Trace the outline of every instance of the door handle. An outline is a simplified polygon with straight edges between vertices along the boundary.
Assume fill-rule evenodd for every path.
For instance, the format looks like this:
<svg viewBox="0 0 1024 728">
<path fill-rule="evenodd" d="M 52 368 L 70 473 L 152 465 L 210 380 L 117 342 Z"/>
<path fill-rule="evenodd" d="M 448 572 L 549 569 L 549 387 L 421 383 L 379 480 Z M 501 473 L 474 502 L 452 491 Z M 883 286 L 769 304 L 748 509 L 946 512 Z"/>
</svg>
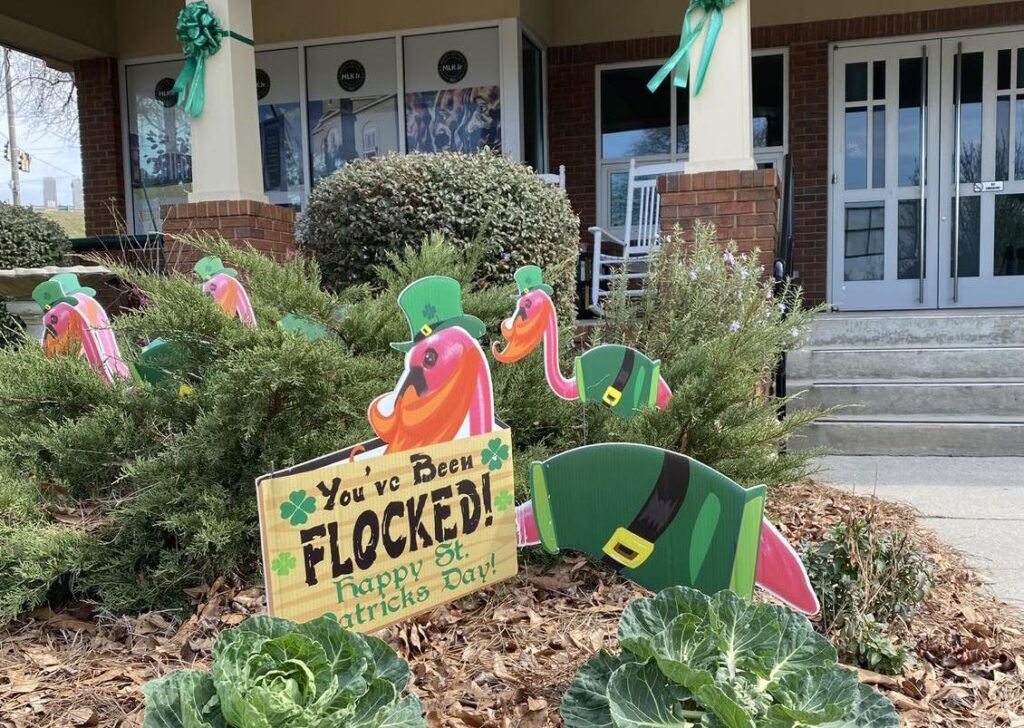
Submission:
<svg viewBox="0 0 1024 728">
<path fill-rule="evenodd" d="M 955 60 L 954 82 L 955 86 L 954 102 L 955 106 L 954 179 L 953 242 L 953 302 L 957 303 L 959 299 L 959 254 L 960 232 L 960 195 L 961 151 L 962 69 L 962 42 L 958 42 Z"/>
<path fill-rule="evenodd" d="M 922 45 L 921 70 L 920 133 L 921 137 L 920 156 L 920 173 L 919 232 L 919 303 L 923 304 L 925 300 L 925 274 L 926 198 L 927 160 L 927 114 L 928 92 L 928 50 L 927 45 Z"/>
</svg>

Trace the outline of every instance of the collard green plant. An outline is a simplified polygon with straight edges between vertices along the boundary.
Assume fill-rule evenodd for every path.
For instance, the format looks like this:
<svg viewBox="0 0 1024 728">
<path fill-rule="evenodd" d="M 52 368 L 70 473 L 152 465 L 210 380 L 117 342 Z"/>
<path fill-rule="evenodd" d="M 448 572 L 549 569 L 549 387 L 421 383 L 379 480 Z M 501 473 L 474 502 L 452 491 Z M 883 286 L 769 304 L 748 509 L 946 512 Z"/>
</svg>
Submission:
<svg viewBox="0 0 1024 728">
<path fill-rule="evenodd" d="M 150 682 L 142 689 L 146 697 L 145 728 L 415 728 L 426 725 L 419 699 L 405 692 L 410 676 L 408 665 L 383 641 L 345 630 L 327 616 L 301 625 L 270 617 L 253 617 L 238 627 L 221 633 L 214 644 L 211 671 L 181 670 Z"/>
<path fill-rule="evenodd" d="M 802 549 L 809 576 L 822 605 L 820 629 L 836 645 L 842 659 L 866 668 L 888 674 L 899 674 L 910 656 L 904 641 L 909 640 L 909 621 L 931 590 L 932 566 L 907 533 L 882 528 L 870 518 L 852 518 L 834 527 L 825 541 L 815 544 L 803 544 Z"/>
<path fill-rule="evenodd" d="M 803 617 L 779 605 L 751 605 L 727 590 L 710 597 L 690 588 L 674 587 L 661 591 L 655 598 L 636 600 L 625 609 L 619 625 L 620 656 L 601 651 L 580 669 L 562 700 L 561 712 L 567 728 L 723 727 L 732 728 L 801 728 L 807 725 L 831 728 L 896 728 L 898 722 L 892 703 L 868 686 L 859 684 L 856 674 L 838 665 L 834 649 Z"/>
</svg>

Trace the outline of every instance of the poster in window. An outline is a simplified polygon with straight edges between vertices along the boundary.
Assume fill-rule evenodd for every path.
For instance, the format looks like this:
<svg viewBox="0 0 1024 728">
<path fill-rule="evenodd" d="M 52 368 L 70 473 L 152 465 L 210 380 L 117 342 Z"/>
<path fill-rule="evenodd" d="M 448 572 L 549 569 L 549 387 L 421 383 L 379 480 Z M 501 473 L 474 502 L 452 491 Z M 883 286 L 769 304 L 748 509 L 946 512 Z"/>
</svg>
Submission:
<svg viewBox="0 0 1024 728">
<path fill-rule="evenodd" d="M 476 30 L 441 33 L 408 37 L 404 39 L 406 136 L 408 152 L 472 152 L 486 147 L 495 150 L 501 150 L 501 101 L 499 75 L 499 41 L 496 27 Z"/>
<path fill-rule="evenodd" d="M 394 40 L 389 38 L 312 47 L 307 49 L 308 128 L 312 175 L 314 182 L 336 171 L 354 159 L 373 157 L 398 148 L 397 64 Z"/>
<path fill-rule="evenodd" d="M 273 204 L 300 206 L 304 191 L 302 156 L 302 135 L 301 112 L 298 89 L 298 59 L 296 49 L 256 52 L 256 79 L 264 189 Z"/>
</svg>

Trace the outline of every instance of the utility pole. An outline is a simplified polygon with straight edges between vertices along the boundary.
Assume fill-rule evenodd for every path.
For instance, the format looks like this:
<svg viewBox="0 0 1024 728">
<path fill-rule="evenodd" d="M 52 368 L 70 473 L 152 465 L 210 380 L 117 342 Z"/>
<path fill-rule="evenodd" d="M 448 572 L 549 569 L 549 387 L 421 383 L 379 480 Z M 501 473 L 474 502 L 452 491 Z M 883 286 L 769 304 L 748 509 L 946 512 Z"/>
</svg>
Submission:
<svg viewBox="0 0 1024 728">
<path fill-rule="evenodd" d="M 6 96 L 6 102 L 8 121 L 8 129 L 10 156 L 12 200 L 14 205 L 20 205 L 19 152 L 16 141 L 16 132 L 13 90 L 13 83 L 11 75 L 10 54 L 10 49 L 4 46 L 3 54 L 4 75 Z"/>
</svg>

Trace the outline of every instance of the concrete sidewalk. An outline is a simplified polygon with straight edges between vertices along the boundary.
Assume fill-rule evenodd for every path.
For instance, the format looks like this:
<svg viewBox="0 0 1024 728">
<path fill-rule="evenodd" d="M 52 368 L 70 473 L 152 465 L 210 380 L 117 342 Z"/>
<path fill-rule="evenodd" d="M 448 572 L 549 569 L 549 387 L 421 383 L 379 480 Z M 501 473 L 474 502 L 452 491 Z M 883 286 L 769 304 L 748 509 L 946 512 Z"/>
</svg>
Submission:
<svg viewBox="0 0 1024 728">
<path fill-rule="evenodd" d="M 824 482 L 862 494 L 874 494 L 881 498 L 910 504 L 922 514 L 922 523 L 931 528 L 946 542 L 966 553 L 974 567 L 990 576 L 992 590 L 998 597 L 1024 606 L 1024 457 L 1003 458 L 971 457 L 917 457 L 831 456 L 820 460 L 821 471 L 817 477 Z"/>
</svg>

